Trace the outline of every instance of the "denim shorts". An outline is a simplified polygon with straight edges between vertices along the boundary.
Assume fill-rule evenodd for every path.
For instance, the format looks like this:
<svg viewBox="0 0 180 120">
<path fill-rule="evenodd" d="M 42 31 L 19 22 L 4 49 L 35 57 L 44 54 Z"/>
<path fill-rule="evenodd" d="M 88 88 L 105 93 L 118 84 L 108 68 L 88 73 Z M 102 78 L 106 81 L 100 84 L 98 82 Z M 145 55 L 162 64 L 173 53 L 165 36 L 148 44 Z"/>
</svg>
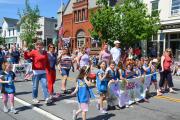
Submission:
<svg viewBox="0 0 180 120">
<path fill-rule="evenodd" d="M 69 73 L 70 69 L 62 68 L 61 69 L 61 73 L 62 71 L 61 75 L 64 76 L 69 76 Z"/>
</svg>

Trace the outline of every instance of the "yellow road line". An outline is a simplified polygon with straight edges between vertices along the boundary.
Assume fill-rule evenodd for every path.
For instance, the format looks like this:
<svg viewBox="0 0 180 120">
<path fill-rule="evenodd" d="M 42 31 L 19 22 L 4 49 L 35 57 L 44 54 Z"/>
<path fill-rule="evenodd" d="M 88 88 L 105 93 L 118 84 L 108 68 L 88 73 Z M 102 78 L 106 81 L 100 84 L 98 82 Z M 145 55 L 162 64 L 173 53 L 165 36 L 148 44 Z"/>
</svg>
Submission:
<svg viewBox="0 0 180 120">
<path fill-rule="evenodd" d="M 180 99 L 170 97 L 166 96 L 157 96 L 154 98 L 167 100 L 173 102 L 180 103 Z"/>
<path fill-rule="evenodd" d="M 68 77 L 67 81 L 68 80 L 73 81 L 77 78 Z"/>
</svg>

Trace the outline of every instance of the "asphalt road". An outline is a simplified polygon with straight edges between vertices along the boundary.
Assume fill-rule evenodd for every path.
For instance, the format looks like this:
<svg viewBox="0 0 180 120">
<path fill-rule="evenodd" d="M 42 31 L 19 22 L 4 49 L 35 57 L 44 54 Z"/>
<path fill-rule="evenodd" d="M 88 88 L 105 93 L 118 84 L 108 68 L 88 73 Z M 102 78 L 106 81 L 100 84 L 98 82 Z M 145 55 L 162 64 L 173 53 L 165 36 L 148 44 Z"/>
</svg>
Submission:
<svg viewBox="0 0 180 120">
<path fill-rule="evenodd" d="M 177 94 L 175 94 L 165 93 L 163 97 L 153 97 L 149 99 L 150 103 L 140 103 L 136 105 L 135 105 L 131 108 L 122 109 L 118 109 L 113 111 L 108 111 L 108 115 L 102 115 L 96 108 L 96 100 L 91 100 L 89 111 L 87 115 L 88 120 L 180 120 L 180 77 L 175 76 L 173 78 Z M 15 105 L 18 111 L 20 111 L 16 115 L 9 113 L 8 114 L 4 113 L 3 112 L 2 101 L 0 104 L 0 120 L 34 120 L 49 120 L 51 119 L 47 117 L 46 112 L 50 114 L 60 118 L 64 120 L 71 120 L 72 118 L 72 113 L 73 109 L 77 109 L 78 105 L 76 101 L 76 97 L 68 96 L 70 95 L 63 96 L 63 95 L 58 99 L 57 99 L 50 105 L 45 105 L 43 100 L 41 86 L 39 88 L 39 100 L 41 100 L 42 101 L 38 104 L 32 106 L 34 106 L 41 109 L 41 110 L 45 112 L 45 113 L 40 112 L 29 107 L 17 101 Z M 32 81 L 24 82 L 25 81 L 15 82 L 16 88 L 16 97 L 28 103 L 33 104 L 31 95 L 32 96 L 31 92 L 32 86 Z M 70 74 L 70 79 L 69 79 L 67 84 L 67 88 L 71 90 L 74 86 L 77 73 L 77 72 Z M 58 73 L 58 77 L 55 84 L 55 92 L 60 92 L 60 85 L 61 83 L 60 76 Z M 154 88 L 152 85 L 151 92 L 155 92 Z M 82 119 L 77 119 L 80 120 Z"/>
</svg>

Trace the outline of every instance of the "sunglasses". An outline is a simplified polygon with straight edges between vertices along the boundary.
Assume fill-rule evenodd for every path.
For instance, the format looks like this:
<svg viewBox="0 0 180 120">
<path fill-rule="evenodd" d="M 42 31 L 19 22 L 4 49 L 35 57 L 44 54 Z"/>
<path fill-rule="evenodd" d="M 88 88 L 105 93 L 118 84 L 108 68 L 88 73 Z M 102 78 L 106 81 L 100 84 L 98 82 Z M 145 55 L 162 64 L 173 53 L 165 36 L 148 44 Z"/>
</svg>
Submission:
<svg viewBox="0 0 180 120">
<path fill-rule="evenodd" d="M 52 47 L 48 47 L 51 48 L 56 48 L 54 47 L 50 46 Z"/>
</svg>

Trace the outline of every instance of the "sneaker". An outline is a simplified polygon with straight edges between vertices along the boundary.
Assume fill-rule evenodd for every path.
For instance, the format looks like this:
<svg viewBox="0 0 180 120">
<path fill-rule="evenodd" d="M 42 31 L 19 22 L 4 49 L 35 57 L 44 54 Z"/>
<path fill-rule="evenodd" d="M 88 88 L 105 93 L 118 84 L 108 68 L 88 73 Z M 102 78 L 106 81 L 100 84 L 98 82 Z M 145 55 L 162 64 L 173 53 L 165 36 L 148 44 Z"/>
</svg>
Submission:
<svg viewBox="0 0 180 120">
<path fill-rule="evenodd" d="M 45 103 L 46 104 L 48 104 L 52 102 L 53 101 L 49 98 L 46 98 Z"/>
<path fill-rule="evenodd" d="M 39 100 L 35 98 L 35 99 L 32 100 L 33 102 L 37 104 L 38 102 L 39 104 Z"/>
<path fill-rule="evenodd" d="M 105 114 L 107 114 L 107 111 L 105 110 L 100 110 L 100 113 Z"/>
<path fill-rule="evenodd" d="M 8 112 L 8 109 L 5 105 L 3 110 L 5 114 L 6 113 Z"/>
<path fill-rule="evenodd" d="M 126 108 L 129 108 L 129 105 L 126 105 Z"/>
<path fill-rule="evenodd" d="M 53 95 L 50 95 L 49 99 L 53 100 L 54 96 L 53 98 Z"/>
<path fill-rule="evenodd" d="M 100 105 L 99 102 L 96 106 L 97 109 L 100 110 Z"/>
<path fill-rule="evenodd" d="M 17 109 L 16 111 L 13 107 L 10 112 L 16 114 L 17 114 Z"/>
<path fill-rule="evenodd" d="M 177 92 L 174 90 L 172 89 L 168 92 L 176 94 Z"/>
<path fill-rule="evenodd" d="M 77 120 L 76 110 L 73 110 L 73 116 L 72 120 Z"/>
</svg>

